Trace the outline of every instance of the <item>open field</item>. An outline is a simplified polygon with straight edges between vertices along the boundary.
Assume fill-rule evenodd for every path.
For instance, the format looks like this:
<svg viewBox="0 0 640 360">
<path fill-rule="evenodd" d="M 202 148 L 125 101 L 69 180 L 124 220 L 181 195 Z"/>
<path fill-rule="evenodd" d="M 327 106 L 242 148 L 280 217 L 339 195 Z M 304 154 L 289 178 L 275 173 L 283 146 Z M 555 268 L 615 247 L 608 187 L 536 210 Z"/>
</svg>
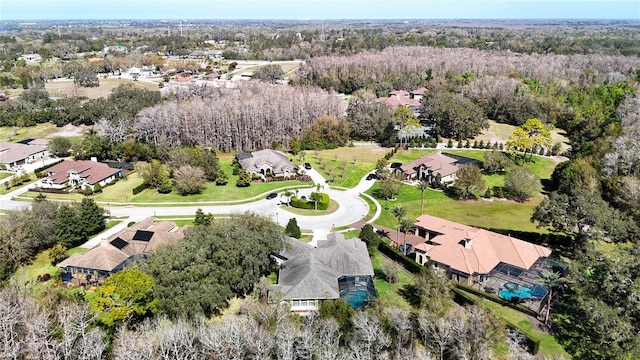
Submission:
<svg viewBox="0 0 640 360">
<path fill-rule="evenodd" d="M 75 92 L 79 92 L 83 96 L 89 99 L 94 99 L 102 97 L 107 97 L 112 91 L 115 88 L 121 84 L 133 84 L 137 87 L 149 90 L 159 90 L 158 84 L 139 81 L 134 81 L 127 79 L 117 79 L 109 78 L 107 79 L 99 78 L 100 86 L 92 88 L 80 88 L 77 91 L 73 80 L 49 82 L 45 83 L 45 89 L 49 92 L 50 96 L 59 97 L 65 97 L 69 96 Z"/>
<path fill-rule="evenodd" d="M 470 140 L 471 143 L 482 140 L 484 143 L 491 142 L 492 144 L 495 142 L 506 144 L 509 138 L 516 126 L 495 122 L 497 121 L 489 120 L 490 127 L 482 132 L 481 134 Z M 562 129 L 555 128 L 550 131 L 552 140 L 552 144 L 558 142 L 562 144 L 562 150 L 564 151 L 570 148 L 569 141 Z M 454 140 L 454 144 L 458 143 Z M 446 142 L 445 138 L 444 142 Z"/>
<path fill-rule="evenodd" d="M 533 162 L 528 162 L 523 165 L 531 170 L 542 180 L 549 180 L 557 163 L 553 158 L 534 155 Z M 404 163 L 417 159 L 425 155 L 436 153 L 436 150 L 430 149 L 423 150 L 421 149 L 411 149 L 407 150 L 399 150 L 390 161 L 398 161 Z M 448 149 L 442 151 L 443 154 L 450 153 L 456 155 L 465 157 L 482 162 L 484 158 L 485 150 L 462 150 Z M 505 174 L 496 174 L 484 174 L 483 177 L 488 187 L 499 186 L 503 186 L 504 182 Z M 539 187 L 542 191 L 542 182 Z"/>
<path fill-rule="evenodd" d="M 330 182 L 332 186 L 351 188 L 357 185 L 363 176 L 374 169 L 378 159 L 382 158 L 390 149 L 377 147 L 342 147 L 337 149 L 318 151 L 307 151 L 303 161 L 299 155 L 297 159 L 298 166 L 307 161 Z"/>
<path fill-rule="evenodd" d="M 450 198 L 444 192 L 427 189 L 424 194 L 424 213 L 472 226 L 487 228 L 537 232 L 547 232 L 543 229 L 537 229 L 535 225 L 529 221 L 535 207 L 540 202 L 540 198 L 536 198 L 524 203 L 506 200 L 500 200 L 488 201 L 483 199 L 462 201 Z M 404 207 L 407 211 L 407 217 L 415 219 L 420 215 L 420 206 L 421 196 L 420 192 L 415 186 L 403 185 L 395 201 L 378 200 L 383 208 L 380 218 L 375 223 L 392 229 L 397 227 L 397 219 L 390 213 L 390 209 L 398 205 Z M 379 182 L 366 193 L 373 195 L 379 187 Z"/>
<path fill-rule="evenodd" d="M 54 124 L 48 123 L 44 123 L 42 124 L 37 124 L 36 126 L 28 127 L 0 127 L 0 141 L 7 141 L 16 142 L 31 138 L 45 138 L 51 136 L 51 134 L 56 132 L 59 128 L 57 128 Z"/>
</svg>

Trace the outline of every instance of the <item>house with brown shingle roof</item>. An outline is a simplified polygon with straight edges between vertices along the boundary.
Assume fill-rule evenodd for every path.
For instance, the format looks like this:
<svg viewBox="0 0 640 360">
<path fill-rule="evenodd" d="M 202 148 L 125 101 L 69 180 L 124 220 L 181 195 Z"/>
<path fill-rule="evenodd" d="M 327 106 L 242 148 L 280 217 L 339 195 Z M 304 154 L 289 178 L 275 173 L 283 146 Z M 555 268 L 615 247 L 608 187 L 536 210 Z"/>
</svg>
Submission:
<svg viewBox="0 0 640 360">
<path fill-rule="evenodd" d="M 236 159 L 242 168 L 246 170 L 248 174 L 254 174 L 264 176 L 269 172 L 275 176 L 282 176 L 287 177 L 295 173 L 297 169 L 295 165 L 289 160 L 286 154 L 281 151 L 268 149 L 261 150 L 250 153 L 241 153 L 236 155 Z"/>
<path fill-rule="evenodd" d="M 416 160 L 401 165 L 398 171 L 404 176 L 407 181 L 420 180 L 425 180 L 430 183 L 434 182 L 439 174 L 441 182 L 451 182 L 455 180 L 455 175 L 461 163 L 461 159 L 459 159 L 438 153 L 434 154 L 426 155 Z"/>
<path fill-rule="evenodd" d="M 168 221 L 156 222 L 153 217 L 149 217 L 113 235 L 85 253 L 73 255 L 56 265 L 62 269 L 63 277 L 67 282 L 72 281 L 79 284 L 94 283 L 99 283 L 107 277 L 123 269 L 128 263 L 137 258 L 143 258 L 160 246 L 174 243 L 184 238 L 184 227 L 178 227 L 174 222 Z"/>
<path fill-rule="evenodd" d="M 425 241 L 413 245 L 412 251 L 417 262 L 423 265 L 430 264 L 437 268 L 444 269 L 451 278 L 459 282 L 469 285 L 482 282 L 488 278 L 490 274 L 498 268 L 503 272 L 517 273 L 530 270 L 536 265 L 544 262 L 551 254 L 551 249 L 505 235 L 465 225 L 428 215 L 421 215 L 415 224 L 416 234 Z"/>
<path fill-rule="evenodd" d="M 62 189 L 68 186 L 84 189 L 87 187 L 94 188 L 97 183 L 103 187 L 113 180 L 122 176 L 122 170 L 110 167 L 106 164 L 95 161 L 83 160 L 85 161 L 64 161 L 51 167 L 46 170 L 48 177 L 41 181 L 43 187 Z"/>
</svg>

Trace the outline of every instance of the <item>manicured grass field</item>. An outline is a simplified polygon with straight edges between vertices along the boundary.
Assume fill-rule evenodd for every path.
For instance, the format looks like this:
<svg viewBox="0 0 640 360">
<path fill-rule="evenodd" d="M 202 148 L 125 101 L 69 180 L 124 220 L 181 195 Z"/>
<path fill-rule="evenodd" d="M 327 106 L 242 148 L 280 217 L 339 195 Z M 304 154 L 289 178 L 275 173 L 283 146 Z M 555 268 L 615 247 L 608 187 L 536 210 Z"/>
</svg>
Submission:
<svg viewBox="0 0 640 360">
<path fill-rule="evenodd" d="M 283 205 L 279 207 L 284 210 L 285 210 L 294 214 L 305 216 L 322 216 L 330 214 L 338 210 L 340 205 L 334 200 L 330 200 L 330 204 L 328 209 L 326 210 L 301 209 L 289 206 Z"/>
<path fill-rule="evenodd" d="M 57 131 L 58 128 L 54 125 L 50 123 L 44 123 L 29 127 L 0 127 L 0 141 L 5 141 L 16 142 L 27 139 L 32 138 L 44 138 Z"/>
<path fill-rule="evenodd" d="M 395 283 L 389 283 L 380 276 L 376 276 L 374 280 L 375 287 L 378 294 L 378 301 L 385 306 L 395 306 L 410 310 L 412 307 L 400 293 L 401 289 L 406 285 L 414 285 L 414 280 L 411 275 L 402 269 L 401 266 L 385 257 L 377 251 L 372 258 L 372 264 L 374 271 L 378 275 L 383 264 L 390 264 L 398 266 L 398 281 Z"/>
<path fill-rule="evenodd" d="M 307 151 L 303 161 L 298 157 L 298 163 L 308 162 L 330 182 L 332 186 L 351 188 L 357 185 L 366 174 L 375 168 L 377 160 L 383 157 L 390 149 L 375 147 L 342 147 L 337 149 L 318 151 Z"/>
<path fill-rule="evenodd" d="M 488 228 L 538 232 L 547 232 L 543 229 L 538 229 L 530 220 L 531 215 L 540 198 L 533 199 L 525 203 L 503 200 L 486 201 L 486 200 L 465 201 L 452 199 L 443 192 L 429 189 L 424 192 L 424 213 L 431 215 L 473 226 Z M 397 220 L 390 214 L 390 209 L 397 205 L 402 206 L 407 210 L 407 218 L 417 218 L 420 214 L 420 192 L 416 187 L 403 184 L 395 201 L 378 200 L 383 208 L 381 216 L 375 223 L 392 229 L 397 227 Z M 367 194 L 374 195 L 379 186 L 378 182 Z"/>
<path fill-rule="evenodd" d="M 0 180 L 8 177 L 13 176 L 13 173 L 7 172 L 0 172 Z"/>
</svg>

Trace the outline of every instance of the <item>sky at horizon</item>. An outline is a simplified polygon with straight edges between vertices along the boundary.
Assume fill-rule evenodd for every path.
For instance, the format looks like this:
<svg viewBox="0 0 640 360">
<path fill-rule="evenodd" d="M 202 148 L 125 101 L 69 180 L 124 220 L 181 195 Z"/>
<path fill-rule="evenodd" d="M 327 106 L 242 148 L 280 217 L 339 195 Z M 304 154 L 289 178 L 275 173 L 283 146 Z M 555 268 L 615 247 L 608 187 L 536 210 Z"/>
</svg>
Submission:
<svg viewBox="0 0 640 360">
<path fill-rule="evenodd" d="M 0 0 L 0 20 L 27 20 L 124 19 L 285 19 L 489 19 L 611 19 L 640 20 L 640 0 L 430 0 L 212 0 L 17 0 Z"/>
</svg>

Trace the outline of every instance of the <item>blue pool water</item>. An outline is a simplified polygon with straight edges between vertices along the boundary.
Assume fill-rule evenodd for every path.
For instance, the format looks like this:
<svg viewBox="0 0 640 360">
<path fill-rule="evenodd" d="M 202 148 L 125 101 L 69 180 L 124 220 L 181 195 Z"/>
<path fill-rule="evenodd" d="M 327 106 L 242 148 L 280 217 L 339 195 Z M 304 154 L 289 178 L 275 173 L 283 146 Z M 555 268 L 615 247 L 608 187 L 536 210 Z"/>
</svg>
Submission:
<svg viewBox="0 0 640 360">
<path fill-rule="evenodd" d="M 539 299 L 543 298 L 547 292 L 547 287 L 540 285 L 533 285 L 531 288 L 523 286 L 519 286 L 515 284 L 511 283 L 506 283 L 501 291 L 500 291 L 499 295 L 503 300 L 511 301 L 515 296 L 521 300 L 532 298 Z"/>
</svg>

